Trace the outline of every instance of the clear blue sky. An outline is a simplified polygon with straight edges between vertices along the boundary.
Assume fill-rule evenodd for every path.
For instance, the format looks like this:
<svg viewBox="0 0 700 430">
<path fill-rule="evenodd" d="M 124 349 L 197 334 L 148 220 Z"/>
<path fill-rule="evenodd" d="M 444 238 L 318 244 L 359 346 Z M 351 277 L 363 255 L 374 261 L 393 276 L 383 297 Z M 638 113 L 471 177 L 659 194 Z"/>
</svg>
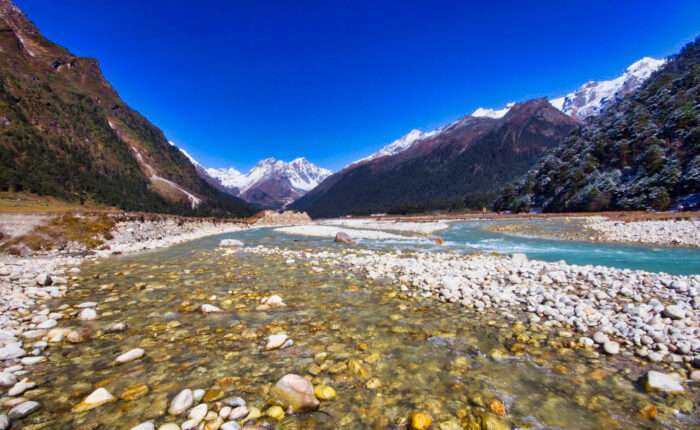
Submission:
<svg viewBox="0 0 700 430">
<path fill-rule="evenodd" d="M 674 53 L 700 32 L 700 0 L 642 0 L 626 1 L 592 0 L 435 1 L 329 0 L 310 1 L 144 0 L 15 0 L 46 36 L 77 54 L 98 58 L 104 73 L 125 100 L 163 130 L 167 136 L 207 165 L 247 169 L 259 159 L 270 156 L 288 160 L 301 155 L 332 170 L 371 152 L 413 128 L 430 129 L 469 113 L 479 106 L 498 107 L 512 100 L 562 95 L 590 79 L 612 78 L 623 71 L 627 65 L 643 56 L 663 57 Z"/>
</svg>

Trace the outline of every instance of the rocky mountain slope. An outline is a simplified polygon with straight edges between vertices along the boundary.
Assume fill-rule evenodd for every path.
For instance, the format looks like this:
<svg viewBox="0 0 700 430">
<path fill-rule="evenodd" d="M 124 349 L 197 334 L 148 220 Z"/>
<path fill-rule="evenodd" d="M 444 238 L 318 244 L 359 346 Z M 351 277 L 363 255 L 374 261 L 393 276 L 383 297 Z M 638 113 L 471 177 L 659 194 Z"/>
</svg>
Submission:
<svg viewBox="0 0 700 430">
<path fill-rule="evenodd" d="M 499 119 L 467 116 L 426 136 L 415 139 L 408 149 L 389 155 L 372 157 L 355 163 L 332 175 L 310 192 L 292 204 L 291 208 L 306 211 L 315 217 L 329 217 L 347 214 L 368 214 L 376 212 L 407 212 L 441 208 L 480 207 L 489 204 L 498 188 L 527 171 L 545 151 L 558 145 L 569 132 L 577 126 L 577 121 L 555 109 L 544 98 L 514 105 L 506 115 Z"/>
<path fill-rule="evenodd" d="M 159 211 L 193 215 L 247 215 L 253 212 L 249 204 L 216 189 L 200 178 L 187 158 L 167 141 L 162 132 L 145 118 L 125 104 L 103 76 L 96 60 L 78 57 L 43 37 L 38 30 L 10 0 L 0 0 L 0 190 L 28 191 L 78 201 L 91 200 L 129 210 Z"/>
<path fill-rule="evenodd" d="M 665 64 L 666 60 L 661 60 L 648 57 L 644 57 L 630 65 L 623 74 L 611 80 L 595 81 L 588 81 L 576 90 L 564 96 L 549 100 L 554 107 L 567 114 L 582 121 L 597 115 L 614 102 L 633 92 L 657 70 Z M 476 117 L 502 118 L 513 105 L 513 102 L 500 109 L 478 107 L 471 115 Z"/>
<path fill-rule="evenodd" d="M 546 211 L 573 211 L 623 209 L 666 209 L 672 207 L 700 207 L 700 39 L 696 39 L 641 85 L 638 90 L 615 102 L 566 140 L 564 144 L 549 154 L 517 184 L 506 189 L 496 203 L 496 209 L 524 210 L 539 209 Z"/>
<path fill-rule="evenodd" d="M 234 168 L 203 168 L 197 161 L 192 160 L 198 168 L 199 174 L 212 185 L 228 193 L 240 197 L 249 202 L 265 208 L 282 208 L 314 188 L 333 172 L 329 170 L 318 166 L 301 157 L 288 162 L 269 158 L 261 160 L 248 172 L 244 174 Z"/>
</svg>

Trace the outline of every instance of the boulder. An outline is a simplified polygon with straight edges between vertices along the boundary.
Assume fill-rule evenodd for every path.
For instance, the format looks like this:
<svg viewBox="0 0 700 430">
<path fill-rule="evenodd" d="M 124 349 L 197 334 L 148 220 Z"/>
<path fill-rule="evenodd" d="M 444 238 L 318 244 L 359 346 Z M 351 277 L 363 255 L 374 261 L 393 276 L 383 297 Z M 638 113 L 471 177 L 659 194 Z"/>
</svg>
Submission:
<svg viewBox="0 0 700 430">
<path fill-rule="evenodd" d="M 287 374 L 280 379 L 271 390 L 271 394 L 275 400 L 288 410 L 289 413 L 305 412 L 316 410 L 319 406 L 320 402 L 315 398 L 313 384 L 301 376 L 294 374 Z"/>
<path fill-rule="evenodd" d="M 354 242 L 350 236 L 347 233 L 343 232 L 338 232 L 335 237 L 334 241 L 337 243 L 349 244 L 353 244 Z"/>
<path fill-rule="evenodd" d="M 684 387 L 681 384 L 681 380 L 680 375 L 673 373 L 663 373 L 658 371 L 650 370 L 643 378 L 643 382 L 646 392 L 653 392 L 679 393 L 684 391 Z"/>
</svg>

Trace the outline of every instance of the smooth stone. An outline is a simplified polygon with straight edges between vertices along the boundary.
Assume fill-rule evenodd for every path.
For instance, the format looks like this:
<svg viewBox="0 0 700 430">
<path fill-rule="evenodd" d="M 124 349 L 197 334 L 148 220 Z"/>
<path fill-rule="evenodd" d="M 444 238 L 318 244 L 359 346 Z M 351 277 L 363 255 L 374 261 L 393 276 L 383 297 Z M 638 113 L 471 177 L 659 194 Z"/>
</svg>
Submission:
<svg viewBox="0 0 700 430">
<path fill-rule="evenodd" d="M 427 430 L 431 426 L 432 422 L 432 417 L 426 413 L 422 412 L 413 412 L 410 417 L 410 426 L 411 430 Z"/>
<path fill-rule="evenodd" d="M 669 393 L 679 393 L 684 391 L 684 388 L 681 384 L 681 376 L 675 373 L 663 373 L 658 371 L 650 370 L 644 377 L 644 386 L 647 392 L 659 391 Z"/>
<path fill-rule="evenodd" d="M 37 325 L 38 330 L 39 329 L 51 329 L 57 326 L 57 321 L 54 319 L 48 319 Z"/>
<path fill-rule="evenodd" d="M 127 324 L 120 322 L 119 323 L 115 323 L 106 329 L 106 332 L 112 333 L 121 332 L 125 331 L 127 328 Z"/>
<path fill-rule="evenodd" d="M 149 421 L 138 424 L 138 425 L 131 428 L 131 430 L 154 430 L 155 426 L 153 422 L 152 421 Z"/>
<path fill-rule="evenodd" d="M 0 372 L 0 387 L 11 387 L 17 383 L 17 378 L 14 374 L 7 372 Z"/>
<path fill-rule="evenodd" d="M 229 414 L 231 413 L 232 409 L 230 406 L 223 406 L 219 412 L 219 416 L 220 416 L 223 418 L 228 418 Z"/>
<path fill-rule="evenodd" d="M 159 429 L 157 430 L 181 430 L 179 425 L 175 423 L 166 423 L 157 428 Z"/>
<path fill-rule="evenodd" d="M 184 389 L 175 396 L 171 402 L 168 412 L 171 415 L 179 415 L 181 414 L 191 407 L 194 401 L 193 393 L 191 389 Z"/>
<path fill-rule="evenodd" d="M 197 422 L 198 423 L 202 421 L 207 414 L 208 410 L 208 407 L 206 403 L 203 403 L 198 405 L 191 410 L 190 411 L 188 415 L 188 418 Z"/>
<path fill-rule="evenodd" d="M 313 385 L 307 380 L 301 376 L 294 374 L 287 374 L 280 379 L 271 390 L 271 394 L 285 406 L 290 413 L 303 412 L 316 410 L 319 406 L 320 402 L 315 398 Z"/>
<path fill-rule="evenodd" d="M 80 412 L 90 410 L 110 402 L 117 400 L 111 393 L 104 388 L 100 387 L 94 391 L 89 395 L 81 402 L 73 408 L 73 412 Z"/>
<path fill-rule="evenodd" d="M 680 320 L 684 318 L 685 318 L 686 313 L 684 309 L 677 305 L 672 305 L 665 307 L 665 308 L 663 312 L 664 316 L 676 320 Z"/>
<path fill-rule="evenodd" d="M 92 308 L 85 308 L 79 313 L 79 317 L 77 317 L 81 320 L 87 321 L 94 320 L 97 318 L 97 312 Z"/>
<path fill-rule="evenodd" d="M 226 422 L 221 426 L 220 430 L 241 430 L 241 426 L 235 421 L 228 421 L 230 422 Z"/>
<path fill-rule="evenodd" d="M 239 247 L 245 245 L 242 241 L 234 239 L 224 239 L 220 241 L 219 246 L 222 247 Z"/>
<path fill-rule="evenodd" d="M 118 363 L 124 363 L 138 359 L 144 356 L 145 352 L 142 348 L 135 348 L 118 356 L 115 361 Z"/>
<path fill-rule="evenodd" d="M 46 357 L 42 356 L 26 356 L 28 357 L 24 357 L 19 361 L 24 365 L 31 365 L 36 364 L 42 362 L 46 360 Z"/>
<path fill-rule="evenodd" d="M 596 343 L 600 344 L 604 344 L 609 341 L 609 340 L 608 336 L 604 333 L 599 331 L 594 334 L 593 339 Z"/>
<path fill-rule="evenodd" d="M 277 295 L 272 295 L 261 300 L 261 303 L 264 304 L 275 307 L 281 307 L 286 306 L 281 296 Z"/>
<path fill-rule="evenodd" d="M 97 303 L 95 302 L 84 302 L 77 305 L 77 308 L 83 309 L 86 308 L 92 308 L 97 306 Z"/>
<path fill-rule="evenodd" d="M 247 417 L 249 413 L 249 410 L 246 405 L 241 405 L 243 406 L 239 406 L 232 409 L 228 416 L 229 419 L 234 420 L 238 420 Z"/>
<path fill-rule="evenodd" d="M 270 417 L 278 421 L 282 420 L 285 416 L 284 410 L 281 407 L 277 406 L 272 406 L 266 410 L 265 415 Z"/>
<path fill-rule="evenodd" d="M 38 275 L 35 279 L 36 284 L 39 286 L 47 286 L 52 285 L 53 281 L 50 275 L 48 274 L 43 273 Z"/>
<path fill-rule="evenodd" d="M 18 382 L 8 391 L 8 395 L 13 397 L 21 395 L 26 391 L 36 387 L 36 383 L 30 381 L 26 379 Z"/>
<path fill-rule="evenodd" d="M 242 406 L 246 406 L 246 402 L 243 398 L 239 397 L 230 397 L 225 399 L 224 400 L 223 398 L 222 403 L 233 408 L 236 408 Z"/>
<path fill-rule="evenodd" d="M 208 304 L 202 304 L 200 308 L 201 312 L 205 314 L 212 313 L 219 313 L 224 311 L 220 308 L 214 305 Z"/>
<path fill-rule="evenodd" d="M 5 430 L 9 429 L 10 423 L 9 417 L 7 415 L 1 414 L 0 415 L 0 430 Z"/>
<path fill-rule="evenodd" d="M 16 420 L 21 419 L 29 415 L 39 409 L 41 406 L 38 402 L 34 401 L 26 401 L 11 409 L 8 414 L 9 420 Z"/>
<path fill-rule="evenodd" d="M 282 348 L 289 346 L 293 343 L 286 334 L 275 334 L 269 336 L 264 350 L 272 350 Z"/>
<path fill-rule="evenodd" d="M 620 350 L 620 346 L 619 343 L 612 341 L 607 341 L 609 342 L 605 342 L 603 346 L 604 350 L 607 354 L 614 355 L 619 354 Z"/>
<path fill-rule="evenodd" d="M 353 244 L 354 242 L 350 236 L 347 233 L 343 232 L 338 232 L 335 237 L 334 241 L 337 243 L 349 244 Z"/>
<path fill-rule="evenodd" d="M 199 403 L 203 398 L 205 396 L 206 392 L 204 389 L 197 389 L 193 390 L 193 395 L 194 401 L 195 403 Z"/>
<path fill-rule="evenodd" d="M 320 400 L 327 401 L 335 399 L 336 395 L 336 391 L 332 387 L 325 385 L 320 385 L 314 388 L 314 392 L 315 396 Z"/>
</svg>

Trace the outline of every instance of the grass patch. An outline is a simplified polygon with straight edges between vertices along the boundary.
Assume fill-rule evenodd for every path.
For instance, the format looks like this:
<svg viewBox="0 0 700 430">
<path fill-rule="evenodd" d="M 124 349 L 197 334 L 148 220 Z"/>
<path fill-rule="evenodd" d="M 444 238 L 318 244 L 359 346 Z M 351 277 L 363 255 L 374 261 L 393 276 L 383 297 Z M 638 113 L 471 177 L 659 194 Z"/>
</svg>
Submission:
<svg viewBox="0 0 700 430">
<path fill-rule="evenodd" d="M 18 253 L 21 248 L 26 247 L 33 251 L 45 251 L 61 248 L 70 242 L 78 242 L 88 249 L 94 249 L 102 245 L 105 241 L 112 238 L 111 231 L 116 223 L 113 217 L 107 214 L 77 216 L 72 214 L 66 214 L 54 218 L 45 225 L 38 226 L 28 234 L 14 238 L 3 245 L 1 249 L 12 254 Z"/>
<path fill-rule="evenodd" d="M 115 211 L 116 209 L 89 201 L 86 202 L 82 205 L 76 202 L 70 202 L 49 196 L 42 196 L 30 193 L 16 192 L 0 192 L 0 213 L 61 213 L 81 211 Z"/>
</svg>

